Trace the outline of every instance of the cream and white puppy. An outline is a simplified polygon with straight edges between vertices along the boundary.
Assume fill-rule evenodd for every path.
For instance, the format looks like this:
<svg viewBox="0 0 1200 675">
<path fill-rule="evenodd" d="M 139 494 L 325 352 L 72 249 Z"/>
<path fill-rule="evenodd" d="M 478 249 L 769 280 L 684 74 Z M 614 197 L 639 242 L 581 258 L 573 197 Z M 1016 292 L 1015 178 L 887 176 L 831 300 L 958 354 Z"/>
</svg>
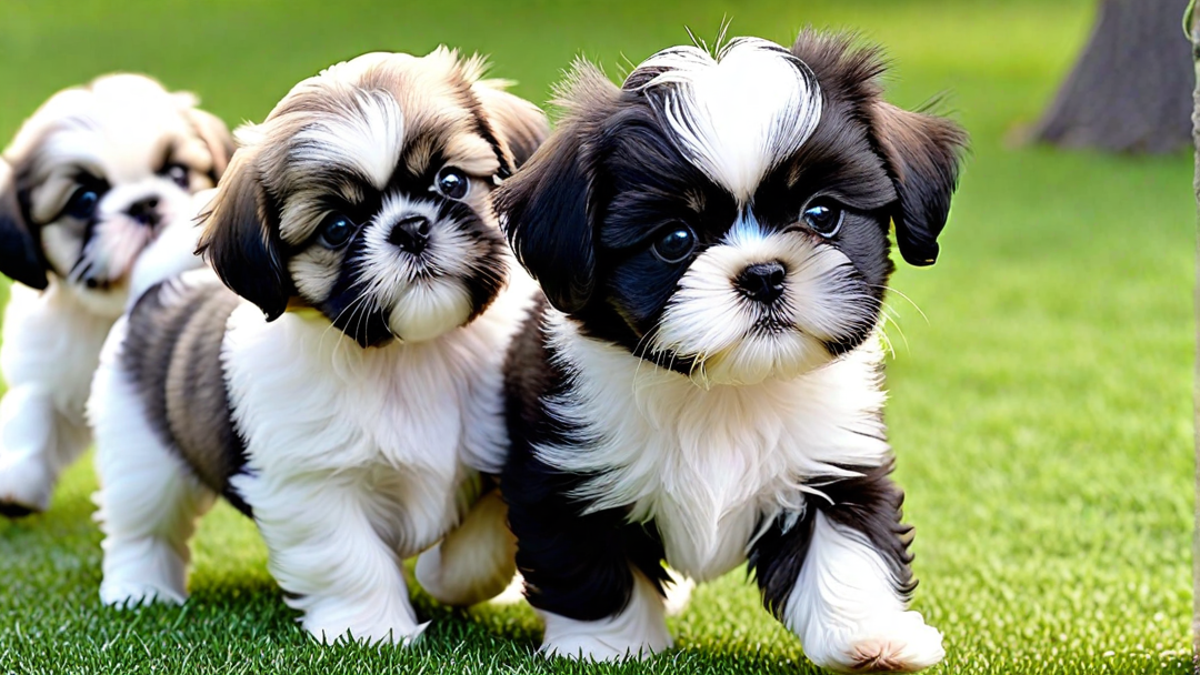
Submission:
<svg viewBox="0 0 1200 675">
<path fill-rule="evenodd" d="M 261 124 L 238 131 L 240 146 L 219 189 L 201 236 L 201 247 L 214 270 L 195 271 L 148 291 L 113 330 L 96 377 L 89 412 L 97 436 L 100 518 L 105 535 L 101 600 L 114 606 L 149 598 L 180 602 L 186 595 L 187 544 L 197 518 L 219 493 L 255 520 L 269 548 L 269 568 L 315 638 L 405 642 L 422 632 L 408 598 L 400 561 L 434 546 L 455 525 L 460 529 L 423 560 L 417 577 L 437 599 L 466 605 L 499 593 L 514 575 L 513 540 L 503 529 L 505 508 L 484 474 L 498 472 L 506 448 L 501 371 L 505 348 L 531 301 L 533 282 L 517 283 L 490 201 L 493 188 L 532 153 L 548 130 L 537 107 L 502 90 L 502 83 L 480 79 L 483 63 L 443 48 L 420 58 L 404 54 L 369 54 L 332 67 L 294 87 Z"/>
<path fill-rule="evenodd" d="M 0 271 L 14 280 L 5 314 L 0 366 L 9 390 L 0 403 L 0 514 L 12 517 L 46 510 L 61 470 L 75 459 L 90 442 L 83 408 L 103 340 L 130 298 L 131 270 L 141 254 L 172 224 L 192 214 L 192 194 L 215 185 L 233 150 L 232 140 L 223 122 L 198 108 L 193 94 L 167 91 L 157 82 L 141 75 L 121 74 L 101 77 L 87 85 L 57 92 L 23 124 L 0 162 Z M 170 265 L 196 266 L 184 231 L 181 251 L 163 251 Z"/>
</svg>

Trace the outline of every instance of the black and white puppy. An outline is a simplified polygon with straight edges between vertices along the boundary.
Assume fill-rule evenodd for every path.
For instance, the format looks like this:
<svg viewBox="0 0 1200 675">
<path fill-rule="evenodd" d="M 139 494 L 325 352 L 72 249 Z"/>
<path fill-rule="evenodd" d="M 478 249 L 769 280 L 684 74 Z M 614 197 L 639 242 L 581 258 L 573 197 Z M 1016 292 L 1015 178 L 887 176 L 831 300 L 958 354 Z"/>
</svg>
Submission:
<svg viewBox="0 0 1200 675">
<path fill-rule="evenodd" d="M 548 131 L 544 116 L 534 105 L 502 91 L 500 81 L 481 80 L 482 61 L 441 48 L 424 57 L 374 52 L 334 66 L 295 86 L 261 124 L 238 131 L 239 146 L 203 226 L 201 248 L 220 281 L 203 269 L 149 290 L 114 328 L 96 377 L 88 409 L 97 437 L 100 511 L 104 539 L 102 601 L 115 606 L 147 598 L 181 602 L 186 596 L 186 563 L 195 521 L 219 493 L 255 520 L 269 549 L 269 567 L 307 631 L 319 639 L 406 642 L 422 631 L 409 601 L 400 562 L 434 545 L 452 526 L 471 533 L 473 518 L 490 534 L 504 523 L 503 504 L 493 492 L 480 498 L 481 471 L 497 472 L 507 445 L 503 422 L 502 365 L 506 346 L 532 296 L 532 281 L 522 290 L 509 282 L 509 254 L 492 209 L 491 193 L 537 146 Z M 501 591 L 514 574 L 511 537 L 499 533 L 490 557 L 434 556 L 421 578 L 437 598 L 466 604 Z M 456 585 L 483 576 L 486 587 Z"/>
<path fill-rule="evenodd" d="M 501 480 L 529 600 L 545 619 L 544 653 L 607 660 L 660 650 L 673 644 L 662 617 L 663 562 L 698 581 L 711 580 L 749 561 L 767 609 L 799 637 L 810 660 L 831 669 L 913 671 L 942 659 L 941 634 L 907 606 L 915 583 L 910 567 L 911 528 L 901 523 L 902 491 L 888 478 L 894 462 L 884 429 L 880 339 L 881 306 L 890 272 L 888 227 L 894 222 L 900 254 L 913 265 L 934 263 L 967 136 L 950 120 L 896 109 L 881 99 L 879 50 L 856 47 L 849 38 L 805 32 L 790 50 L 762 39 L 734 39 L 715 54 L 690 46 L 665 49 L 637 66 L 619 89 L 589 64 L 577 65 L 563 94 L 566 117 L 525 168 L 499 191 L 496 206 L 519 259 L 540 283 L 548 302 L 514 341 L 507 372 L 511 453 Z"/>
<path fill-rule="evenodd" d="M 0 160 L 0 272 L 14 280 L 5 312 L 0 364 L 8 390 L 0 404 L 0 515 L 19 516 L 46 510 L 61 470 L 76 459 L 90 441 L 83 410 L 104 338 L 130 299 L 135 262 L 153 246 L 159 272 L 199 265 L 185 221 L 193 211 L 192 194 L 215 185 L 233 150 L 233 140 L 222 121 L 196 107 L 197 99 L 187 92 L 170 92 L 145 75 L 121 74 L 101 77 L 85 86 L 68 88 L 53 95 L 22 126 Z M 183 224 L 182 238 L 159 241 L 172 224 Z"/>
</svg>

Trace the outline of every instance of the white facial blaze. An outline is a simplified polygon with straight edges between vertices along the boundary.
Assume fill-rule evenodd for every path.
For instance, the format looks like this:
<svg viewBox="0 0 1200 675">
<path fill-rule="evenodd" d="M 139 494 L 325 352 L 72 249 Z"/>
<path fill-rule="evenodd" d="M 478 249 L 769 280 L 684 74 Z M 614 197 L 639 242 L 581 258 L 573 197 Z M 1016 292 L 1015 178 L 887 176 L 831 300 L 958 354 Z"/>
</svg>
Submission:
<svg viewBox="0 0 1200 675">
<path fill-rule="evenodd" d="M 806 65 L 772 42 L 755 38 L 738 38 L 720 50 L 716 57 L 697 47 L 674 47 L 650 57 L 638 69 L 665 69 L 642 88 L 656 102 L 658 110 L 677 138 L 682 152 L 702 171 L 745 203 L 767 171 L 800 148 L 816 127 L 821 115 L 821 95 L 814 76 Z"/>
<path fill-rule="evenodd" d="M 680 281 L 650 340 L 651 349 L 697 361 L 692 377 L 700 384 L 754 384 L 771 377 L 790 377 L 822 365 L 832 358 L 823 343 L 841 339 L 865 322 L 872 322 L 870 300 L 859 286 L 848 281 L 849 258 L 834 247 L 813 242 L 812 237 L 800 232 L 764 233 L 753 220 L 742 219 L 721 243 L 709 248 L 696 258 Z M 761 324 L 769 311 L 737 291 L 735 279 L 750 264 L 780 261 L 786 270 L 785 287 L 777 308 L 769 313 L 776 323 L 791 324 L 763 329 Z"/>
<path fill-rule="evenodd" d="M 323 164 L 354 167 L 378 189 L 383 189 L 391 178 L 403 149 L 405 128 L 402 112 L 393 96 L 379 92 L 364 92 L 356 96 L 354 109 L 316 121 L 297 134 L 290 159 L 296 164 L 294 171 L 298 176 Z"/>
<path fill-rule="evenodd" d="M 462 281 L 471 274 L 471 261 L 476 260 L 475 243 L 452 223 L 439 221 L 437 206 L 430 202 L 411 201 L 395 195 L 388 195 L 378 215 L 365 232 L 366 246 L 362 260 L 363 295 L 372 299 L 388 312 L 388 323 L 394 335 L 407 341 L 422 341 L 436 337 L 464 323 L 470 315 L 472 305 L 470 296 Z M 411 216 L 424 216 L 431 224 L 427 247 L 419 257 L 409 254 L 387 240 L 394 223 Z"/>
</svg>

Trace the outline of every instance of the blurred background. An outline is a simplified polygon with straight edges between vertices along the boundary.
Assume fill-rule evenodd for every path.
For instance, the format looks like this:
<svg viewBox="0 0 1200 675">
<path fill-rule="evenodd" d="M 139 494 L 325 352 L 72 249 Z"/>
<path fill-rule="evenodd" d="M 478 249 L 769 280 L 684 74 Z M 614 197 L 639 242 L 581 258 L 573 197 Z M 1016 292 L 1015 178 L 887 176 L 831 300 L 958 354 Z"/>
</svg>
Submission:
<svg viewBox="0 0 1200 675">
<path fill-rule="evenodd" d="M 757 35 L 788 45 L 804 25 L 858 31 L 864 41 L 883 43 L 894 65 L 887 82 L 889 100 L 910 109 L 931 102 L 963 123 L 972 135 L 972 148 L 935 267 L 917 270 L 900 265 L 889 299 L 889 421 L 909 522 L 916 526 L 916 608 L 946 634 L 947 662 L 934 672 L 1189 672 L 1193 485 L 1191 388 L 1195 329 L 1191 299 L 1195 243 L 1187 110 L 1146 116 L 1156 91 L 1190 100 L 1191 70 L 1178 0 L 1112 0 L 1123 8 L 1087 67 L 1070 75 L 1098 20 L 1098 0 L 790 0 L 786 2 L 625 0 L 587 2 L 446 0 L 416 3 L 391 0 L 0 0 L 0 139 L 11 139 L 21 121 L 54 91 L 115 69 L 149 73 L 173 89 L 188 89 L 231 125 L 262 118 L 293 84 L 332 63 L 375 49 L 424 53 L 441 43 L 491 56 L 491 75 L 516 80 L 515 92 L 541 104 L 572 58 L 598 61 L 614 80 L 657 49 L 689 41 L 685 27 L 711 42 L 727 20 L 730 35 Z M 420 600 L 434 624 L 420 652 L 350 647 L 323 650 L 305 641 L 265 570 L 265 553 L 250 524 L 222 505 L 201 527 L 189 606 L 118 614 L 98 606 L 99 534 L 90 518 L 94 475 L 86 461 L 70 472 L 49 514 L 16 523 L 0 522 L 0 670 L 17 672 L 252 671 L 404 670 L 438 672 L 567 672 L 530 659 L 540 629 L 527 606 L 451 613 Z M 648 672 L 797 672 L 809 668 L 796 641 L 759 608 L 755 587 L 736 572 L 699 590 L 689 611 L 671 623 L 680 649 L 654 659 Z M 1143 52 L 1127 39 L 1160 2 L 1171 6 L 1140 43 L 1163 47 Z M 1107 128 L 1087 117 L 1112 105 L 1121 101 L 1123 120 Z M 1110 140 L 1116 151 L 1027 142 L 1040 134 L 1079 147 Z M 1155 59 L 1182 64 L 1183 75 L 1168 75 Z M 569 672 L 626 671 L 580 667 Z"/>
</svg>

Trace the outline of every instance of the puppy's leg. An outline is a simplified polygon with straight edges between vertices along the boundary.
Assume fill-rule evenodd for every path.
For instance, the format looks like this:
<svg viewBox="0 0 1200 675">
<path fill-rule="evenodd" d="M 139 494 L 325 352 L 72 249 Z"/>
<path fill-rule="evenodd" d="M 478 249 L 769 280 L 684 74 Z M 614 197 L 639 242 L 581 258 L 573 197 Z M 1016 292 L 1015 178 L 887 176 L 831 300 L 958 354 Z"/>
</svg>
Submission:
<svg viewBox="0 0 1200 675">
<path fill-rule="evenodd" d="M 214 502 L 214 493 L 201 485 L 182 460 L 151 427 L 139 395 L 121 371 L 106 363 L 97 371 L 89 411 L 97 441 L 96 469 L 102 487 L 94 498 L 100 508 L 96 516 L 105 535 L 101 600 L 107 605 L 123 605 L 150 599 L 179 603 L 187 598 L 186 575 L 190 555 L 188 541 L 194 532 L 196 521 Z"/>
<path fill-rule="evenodd" d="M 387 528 L 367 487 L 354 476 L 336 472 L 315 472 L 298 475 L 279 476 L 260 471 L 235 476 L 230 482 L 249 504 L 269 550 L 269 570 L 287 595 L 287 604 L 303 613 L 301 624 L 316 640 L 327 643 L 347 638 L 372 644 L 383 642 L 408 644 L 420 635 L 427 624 L 419 624 L 409 600 L 398 554 L 381 535 Z"/>
<path fill-rule="evenodd" d="M 516 542 L 507 525 L 507 508 L 497 489 L 492 489 L 473 505 L 461 524 L 445 536 L 439 544 L 419 556 L 415 571 L 417 580 L 426 591 L 438 601 L 450 605 L 467 606 L 484 601 L 501 593 L 513 579 L 516 571 Z"/>
<path fill-rule="evenodd" d="M 899 524 L 902 493 L 887 476 L 890 466 L 871 469 L 863 476 L 820 487 L 832 504 L 817 496 L 809 499 L 805 513 L 783 514 L 755 545 L 752 557 L 765 605 L 800 638 L 807 657 L 816 664 L 840 672 L 881 671 L 914 672 L 938 663 L 944 656 L 941 633 L 926 624 L 918 612 L 906 610 L 913 583 L 909 562 L 910 528 Z"/>
<path fill-rule="evenodd" d="M 673 645 L 666 625 L 662 585 L 666 577 L 661 543 L 641 525 L 627 525 L 624 512 L 613 510 L 582 514 L 580 505 L 563 497 L 570 481 L 532 458 L 518 459 L 507 467 L 501 485 L 522 485 L 522 489 L 504 493 L 510 508 L 509 521 L 518 541 L 517 565 L 526 582 L 526 597 L 546 622 L 541 652 L 571 658 L 611 661 L 632 657 L 646 657 Z"/>
<path fill-rule="evenodd" d="M 10 389 L 0 401 L 0 516 L 17 517 L 47 510 L 60 470 L 76 459 L 86 446 L 88 439 L 86 428 L 71 424 L 57 412 L 52 394 L 33 384 L 23 384 Z"/>
<path fill-rule="evenodd" d="M 538 611 L 545 623 L 545 632 L 541 651 L 546 654 L 586 660 L 615 661 L 631 657 L 648 658 L 657 652 L 673 647 L 673 642 L 665 624 L 666 610 L 661 589 L 639 569 L 627 569 L 623 575 L 617 570 L 596 570 L 597 574 L 605 576 L 593 581 L 593 586 L 604 586 L 592 600 L 598 600 L 603 593 L 614 593 L 613 597 L 620 598 L 627 593 L 628 601 L 614 613 L 598 619 L 579 619 L 545 610 Z"/>
<path fill-rule="evenodd" d="M 0 402 L 0 515 L 15 517 L 47 509 L 60 473 L 85 450 L 91 438 L 81 414 L 101 343 L 110 322 L 90 316 L 55 287 L 42 292 L 14 283 L 4 314 L 3 342 L 0 346 L 0 367 L 9 390 Z"/>
</svg>

